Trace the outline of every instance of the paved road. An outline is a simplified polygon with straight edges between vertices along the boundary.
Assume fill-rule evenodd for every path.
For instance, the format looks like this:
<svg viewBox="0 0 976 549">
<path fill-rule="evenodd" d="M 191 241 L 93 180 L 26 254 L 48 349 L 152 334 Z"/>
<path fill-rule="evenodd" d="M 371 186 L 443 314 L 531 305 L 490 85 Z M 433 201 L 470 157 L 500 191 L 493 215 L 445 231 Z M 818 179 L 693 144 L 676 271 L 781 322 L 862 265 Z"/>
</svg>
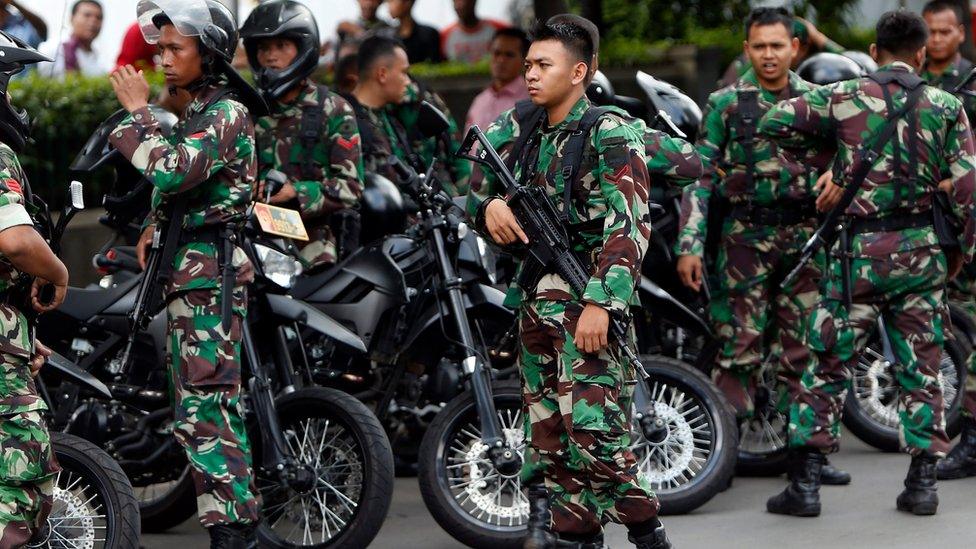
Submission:
<svg viewBox="0 0 976 549">
<path fill-rule="evenodd" d="M 976 478 L 941 483 L 939 489 L 941 503 L 939 514 L 933 517 L 914 517 L 897 512 L 893 505 L 910 458 L 903 455 L 878 453 L 848 435 L 842 443 L 847 447 L 831 461 L 854 474 L 854 483 L 847 487 L 825 487 L 822 492 L 824 514 L 818 519 L 800 519 L 775 516 L 765 512 L 765 499 L 784 486 L 783 479 L 738 478 L 732 487 L 692 514 L 664 519 L 676 548 L 850 548 L 882 547 L 886 549 L 935 547 L 956 548 L 976 546 Z M 421 548 L 426 549 L 447 549 L 461 546 L 437 526 L 423 505 L 415 479 L 398 479 L 392 510 L 373 547 L 379 549 Z M 192 521 L 168 534 L 145 536 L 146 549 L 204 549 L 208 546 L 206 537 Z M 625 529 L 611 527 L 607 542 L 613 548 L 627 548 Z"/>
</svg>

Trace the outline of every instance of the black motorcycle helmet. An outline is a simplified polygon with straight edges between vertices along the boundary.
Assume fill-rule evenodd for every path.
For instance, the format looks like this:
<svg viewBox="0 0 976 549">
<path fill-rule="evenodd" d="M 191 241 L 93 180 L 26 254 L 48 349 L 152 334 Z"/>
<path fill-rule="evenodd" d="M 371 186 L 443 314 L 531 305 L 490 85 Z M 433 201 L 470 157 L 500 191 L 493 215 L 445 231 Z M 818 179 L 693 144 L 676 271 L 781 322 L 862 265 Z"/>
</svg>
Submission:
<svg viewBox="0 0 976 549">
<path fill-rule="evenodd" d="M 3 98 L 0 102 L 0 140 L 16 152 L 21 152 L 29 139 L 30 129 L 30 120 L 28 114 L 25 110 L 15 108 L 11 103 L 7 90 L 10 78 L 23 70 L 28 65 L 44 61 L 53 61 L 21 40 L 4 32 L 0 31 L 0 93 Z"/>
<path fill-rule="evenodd" d="M 614 105 L 615 92 L 610 81 L 602 71 L 597 70 L 594 74 L 592 79 L 586 90 L 586 95 L 590 101 L 596 105 Z"/>
<path fill-rule="evenodd" d="M 279 98 L 294 86 L 311 75 L 318 65 L 319 39 L 319 30 L 311 10 L 301 3 L 291 0 L 272 0 L 257 6 L 251 13 L 240 30 L 248 60 L 254 74 L 258 87 L 268 102 Z M 296 43 L 298 54 L 294 61 L 287 67 L 281 70 L 262 68 L 257 58 L 258 43 L 264 38 L 284 38 L 292 40 Z"/>
<path fill-rule="evenodd" d="M 659 118 L 666 117 L 666 123 L 674 126 L 682 132 L 686 140 L 692 142 L 696 140 L 703 117 L 700 107 L 687 95 L 676 87 L 665 81 L 657 79 L 642 71 L 638 71 L 636 75 L 638 86 L 643 90 Z"/>
<path fill-rule="evenodd" d="M 862 51 L 852 50 L 842 51 L 842 55 L 851 59 L 861 66 L 865 75 L 878 71 L 878 65 L 870 55 Z"/>
<path fill-rule="evenodd" d="M 191 91 L 217 82 L 222 74 L 227 78 L 229 86 L 237 90 L 240 100 L 254 117 L 264 116 L 269 110 L 262 96 L 231 66 L 239 40 L 236 19 L 227 7 L 217 0 L 140 0 L 137 6 L 138 21 L 144 38 L 150 44 L 157 44 L 164 24 L 172 24 L 181 35 L 198 38 L 204 62 L 210 66 L 204 70 L 204 77 L 189 87 Z"/>
<path fill-rule="evenodd" d="M 360 209 L 361 213 L 361 239 L 362 243 L 368 243 L 388 235 L 402 232 L 406 226 L 407 214 L 402 194 L 395 184 L 385 177 L 375 173 L 366 173 Z"/>
<path fill-rule="evenodd" d="M 865 72 L 861 66 L 853 60 L 843 55 L 826 52 L 813 55 L 801 63 L 797 70 L 798 76 L 811 83 L 819 85 L 826 85 L 863 76 Z"/>
</svg>

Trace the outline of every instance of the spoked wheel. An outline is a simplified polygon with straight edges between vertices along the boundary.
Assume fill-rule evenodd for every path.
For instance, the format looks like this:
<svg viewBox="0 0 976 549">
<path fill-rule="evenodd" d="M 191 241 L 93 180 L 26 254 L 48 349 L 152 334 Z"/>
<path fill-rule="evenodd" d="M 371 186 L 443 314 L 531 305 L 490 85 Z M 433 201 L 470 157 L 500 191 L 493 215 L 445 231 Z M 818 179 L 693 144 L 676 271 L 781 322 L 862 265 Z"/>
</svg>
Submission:
<svg viewBox="0 0 976 549">
<path fill-rule="evenodd" d="M 142 531 L 148 533 L 163 532 L 181 524 L 196 514 L 196 493 L 188 464 L 177 479 L 133 487 L 136 498 L 139 503 L 142 520 Z"/>
<path fill-rule="evenodd" d="M 522 547 L 528 515 L 528 502 L 522 490 L 518 470 L 506 475 L 494 467 L 487 455 L 488 448 L 482 441 L 478 416 L 473 395 L 469 390 L 450 402 L 438 415 L 427 431 L 421 447 L 418 480 L 425 503 L 438 524 L 454 538 L 471 547 L 497 549 Z M 507 446 L 521 456 L 525 446 L 521 390 L 516 380 L 492 383 L 492 393 Z"/>
<path fill-rule="evenodd" d="M 58 549 L 79 549 L 112 548 L 135 549 L 139 547 L 139 509 L 130 484 L 120 467 L 107 453 L 85 440 L 62 433 L 51 433 L 53 449 L 62 470 L 56 477 L 52 510 L 38 539 L 32 542 L 27 547 L 46 547 Z"/>
<path fill-rule="evenodd" d="M 286 479 L 275 471 L 258 470 L 257 485 L 263 499 L 263 521 L 258 530 L 260 547 L 366 547 L 377 534 L 385 518 L 391 502 L 393 486 L 393 459 L 388 440 L 378 420 L 368 408 L 348 394 L 328 388 L 307 388 L 281 397 L 276 402 L 280 425 L 290 449 L 298 462 L 297 478 Z M 255 456 L 260 456 L 259 438 L 255 438 Z"/>
<path fill-rule="evenodd" d="M 641 360 L 650 377 L 647 381 L 648 394 L 654 405 L 655 415 L 664 421 L 664 429 L 648 438 L 634 413 L 632 423 L 633 449 L 638 459 L 638 463 L 659 499 L 662 514 L 684 514 L 702 505 L 727 486 L 734 471 L 735 459 L 735 422 L 730 406 L 726 400 L 704 375 L 685 363 L 670 358 L 657 356 L 643 356 Z"/>
<path fill-rule="evenodd" d="M 753 417 L 739 421 L 739 438 L 737 471 L 744 476 L 757 476 L 778 475 L 785 471 L 786 465 L 788 438 L 788 411 L 783 409 L 773 365 L 768 359 L 764 365 L 754 399 L 754 412 Z"/>
<path fill-rule="evenodd" d="M 894 452 L 899 451 L 899 391 L 895 376 L 894 368 L 884 356 L 876 337 L 860 356 L 853 370 L 852 389 L 848 394 L 845 403 L 843 422 L 848 429 L 864 442 L 883 451 Z M 946 427 L 950 439 L 959 433 L 960 426 L 960 412 L 967 373 L 968 350 L 964 334 L 956 333 L 954 340 L 946 341 L 941 358 L 939 379 L 946 405 Z"/>
</svg>

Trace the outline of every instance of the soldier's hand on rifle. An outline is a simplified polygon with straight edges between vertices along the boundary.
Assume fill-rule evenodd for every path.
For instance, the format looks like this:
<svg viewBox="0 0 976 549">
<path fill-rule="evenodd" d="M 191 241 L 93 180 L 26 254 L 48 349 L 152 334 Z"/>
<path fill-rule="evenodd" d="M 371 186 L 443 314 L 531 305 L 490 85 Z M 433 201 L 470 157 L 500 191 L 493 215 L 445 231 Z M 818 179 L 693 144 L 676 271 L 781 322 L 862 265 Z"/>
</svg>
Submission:
<svg viewBox="0 0 976 549">
<path fill-rule="evenodd" d="M 275 194 L 270 197 L 269 203 L 274 204 L 278 204 L 287 202 L 297 197 L 297 191 L 292 183 L 285 183 L 283 187 Z"/>
<path fill-rule="evenodd" d="M 53 351 L 38 340 L 35 340 L 35 349 L 34 353 L 31 357 L 29 364 L 31 377 L 36 377 L 45 363 L 47 358 L 52 355 Z"/>
<path fill-rule="evenodd" d="M 586 353 L 597 353 L 608 346 L 609 313 L 602 307 L 592 304 L 586 304 L 577 324 L 574 340 L 577 347 Z"/>
<path fill-rule="evenodd" d="M 485 216 L 486 226 L 494 241 L 499 244 L 504 245 L 511 244 L 520 239 L 522 243 L 528 244 L 529 240 L 515 218 L 514 214 L 505 201 L 501 199 L 493 199 L 487 206 L 485 210 Z"/>
<path fill-rule="evenodd" d="M 953 189 L 952 178 L 947 178 L 939 182 L 938 187 L 939 190 L 948 194 L 952 193 Z"/>
<path fill-rule="evenodd" d="M 825 212 L 833 209 L 840 200 L 843 193 L 843 187 L 834 184 L 832 180 L 832 171 L 828 170 L 819 177 L 814 187 L 814 191 L 820 193 L 816 200 L 816 207 L 818 211 Z"/>
<path fill-rule="evenodd" d="M 143 74 L 143 71 L 137 71 L 131 65 L 127 65 L 120 68 L 110 75 L 110 80 L 114 90 L 121 105 L 130 113 L 147 106 L 150 92 L 150 87 Z"/>
<path fill-rule="evenodd" d="M 56 309 L 63 301 L 65 297 L 67 288 L 67 279 L 62 283 L 55 283 L 47 280 L 41 277 L 35 277 L 31 290 L 31 299 L 32 307 L 39 313 L 47 312 Z M 46 288 L 50 285 L 51 289 Z"/>
<path fill-rule="evenodd" d="M 145 271 L 149 247 L 151 246 L 155 225 L 148 225 L 140 236 L 136 246 L 136 256 L 141 269 Z"/>
<path fill-rule="evenodd" d="M 703 270 L 702 257 L 695 255 L 683 255 L 679 256 L 676 268 L 679 278 L 684 285 L 696 291 L 700 291 L 702 283 Z"/>
</svg>

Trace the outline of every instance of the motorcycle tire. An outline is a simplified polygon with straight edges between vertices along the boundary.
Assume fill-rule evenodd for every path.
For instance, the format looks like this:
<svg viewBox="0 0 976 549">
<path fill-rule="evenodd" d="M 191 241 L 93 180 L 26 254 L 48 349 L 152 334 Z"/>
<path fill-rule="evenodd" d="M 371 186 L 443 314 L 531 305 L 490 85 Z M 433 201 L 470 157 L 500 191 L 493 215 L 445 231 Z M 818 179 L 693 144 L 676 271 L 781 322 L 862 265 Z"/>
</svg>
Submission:
<svg viewBox="0 0 976 549">
<path fill-rule="evenodd" d="M 843 424 L 859 439 L 873 447 L 886 452 L 898 452 L 900 448 L 898 429 L 897 403 L 897 389 L 890 367 L 885 367 L 883 357 L 879 352 L 879 346 L 875 339 L 858 360 L 858 364 L 854 369 L 853 389 L 849 391 L 844 404 Z M 940 377 L 949 382 L 947 387 L 944 382 L 943 389 L 949 403 L 945 415 L 946 432 L 950 439 L 958 435 L 961 427 L 961 410 L 968 370 L 968 361 L 972 349 L 968 343 L 968 338 L 960 331 L 954 328 L 954 339 L 946 341 L 940 364 Z"/>
<path fill-rule="evenodd" d="M 32 541 L 26 547 L 83 547 L 121 549 L 138 549 L 140 545 L 140 523 L 139 508 L 131 485 L 119 465 L 105 452 L 90 442 L 65 433 L 51 432 L 51 439 L 53 450 L 62 469 L 57 475 L 53 507 L 40 538 Z"/>
<path fill-rule="evenodd" d="M 150 500 L 141 497 L 140 487 L 134 487 L 139 503 L 142 527 L 142 531 L 146 533 L 158 533 L 167 531 L 183 523 L 196 515 L 196 491 L 188 465 L 180 477 L 180 478 L 169 485 L 161 495 L 156 495 Z"/>
<path fill-rule="evenodd" d="M 276 473 L 258 468 L 256 482 L 263 499 L 262 521 L 257 530 L 259 546 L 272 548 L 323 547 L 363 548 L 368 546 L 380 530 L 391 504 L 394 484 L 393 456 L 387 436 L 373 412 L 349 394 L 334 389 L 315 387 L 302 389 L 277 398 L 275 404 L 281 428 L 286 440 L 300 463 L 314 470 L 317 486 L 302 494 L 280 479 Z M 308 515 L 310 524 L 298 527 L 302 539 L 293 539 L 291 535 L 295 530 L 289 525 L 278 528 L 284 520 L 301 515 L 301 507 L 316 509 L 315 516 Z M 260 434 L 252 430 L 251 435 L 254 456 L 261 456 Z M 291 505 L 297 505 L 298 513 L 290 513 Z M 318 516 L 324 517 L 319 525 Z"/>
</svg>

